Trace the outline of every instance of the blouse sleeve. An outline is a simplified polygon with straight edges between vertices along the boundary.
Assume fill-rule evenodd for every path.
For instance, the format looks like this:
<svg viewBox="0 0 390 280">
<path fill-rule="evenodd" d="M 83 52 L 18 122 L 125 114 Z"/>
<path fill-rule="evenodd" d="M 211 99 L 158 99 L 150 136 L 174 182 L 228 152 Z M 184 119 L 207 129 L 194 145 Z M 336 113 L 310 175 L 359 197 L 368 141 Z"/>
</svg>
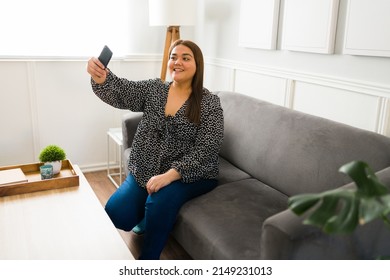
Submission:
<svg viewBox="0 0 390 280">
<path fill-rule="evenodd" d="M 107 76 L 106 81 L 102 84 L 97 84 L 91 77 L 91 82 L 92 88 L 95 94 L 104 102 L 116 108 L 121 109 L 128 109 L 132 111 L 139 112 L 144 112 L 145 102 L 149 92 L 155 92 L 155 88 L 158 84 L 162 84 L 160 79 L 137 81 L 130 81 L 126 79 L 118 77 L 110 71 Z"/>
<path fill-rule="evenodd" d="M 218 154 L 222 144 L 224 131 L 224 126 L 223 111 L 220 102 L 219 97 L 213 94 L 207 94 L 207 100 L 203 106 L 200 127 L 198 131 L 197 136 L 193 150 L 189 153 L 183 156 L 181 160 L 173 162 L 172 167 L 178 171 L 181 175 L 183 182 L 188 183 L 203 179 L 208 179 L 208 177 L 216 177 L 218 174 Z"/>
</svg>

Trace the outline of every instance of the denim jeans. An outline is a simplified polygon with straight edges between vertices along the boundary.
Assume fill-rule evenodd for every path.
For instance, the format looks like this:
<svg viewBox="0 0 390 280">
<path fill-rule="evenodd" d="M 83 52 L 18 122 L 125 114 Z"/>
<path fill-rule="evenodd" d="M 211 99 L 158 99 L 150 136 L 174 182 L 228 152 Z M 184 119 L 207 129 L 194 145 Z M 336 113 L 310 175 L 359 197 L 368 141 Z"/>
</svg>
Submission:
<svg viewBox="0 0 390 280">
<path fill-rule="evenodd" d="M 106 211 L 114 224 L 118 228 L 126 231 L 130 231 L 145 217 L 145 230 L 143 247 L 141 252 L 140 259 L 159 259 L 163 249 L 176 220 L 177 215 L 182 205 L 188 201 L 194 198 L 210 191 L 217 186 L 217 180 L 211 179 L 200 180 L 193 183 L 184 183 L 179 180 L 175 181 L 161 189 L 158 192 L 148 195 L 146 189 L 139 186 L 131 173 L 110 198 L 105 207 Z"/>
</svg>

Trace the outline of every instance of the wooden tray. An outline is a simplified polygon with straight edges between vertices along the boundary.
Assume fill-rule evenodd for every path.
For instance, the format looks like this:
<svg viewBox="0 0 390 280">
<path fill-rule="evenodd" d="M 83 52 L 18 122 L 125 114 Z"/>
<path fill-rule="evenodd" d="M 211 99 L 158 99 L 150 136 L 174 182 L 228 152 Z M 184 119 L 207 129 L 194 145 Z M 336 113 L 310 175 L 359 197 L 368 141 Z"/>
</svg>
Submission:
<svg viewBox="0 0 390 280">
<path fill-rule="evenodd" d="M 40 167 L 44 163 L 36 163 L 19 165 L 9 166 L 0 167 L 0 170 L 4 170 L 17 168 L 21 168 L 28 180 L 28 182 L 24 182 L 0 186 L 0 197 L 5 196 L 27 193 L 48 190 L 68 187 L 79 186 L 79 176 L 74 169 L 70 161 L 68 160 L 63 160 L 61 169 L 59 174 L 57 174 L 51 179 L 42 180 L 40 173 Z"/>
</svg>

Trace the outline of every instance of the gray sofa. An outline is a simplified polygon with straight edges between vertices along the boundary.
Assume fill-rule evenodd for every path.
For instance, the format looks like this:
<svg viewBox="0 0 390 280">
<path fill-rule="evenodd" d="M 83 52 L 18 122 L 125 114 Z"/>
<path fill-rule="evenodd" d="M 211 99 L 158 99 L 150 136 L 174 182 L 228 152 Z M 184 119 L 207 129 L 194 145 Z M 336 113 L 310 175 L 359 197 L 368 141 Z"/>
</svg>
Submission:
<svg viewBox="0 0 390 280">
<path fill-rule="evenodd" d="M 340 166 L 353 160 L 364 160 L 370 165 L 386 185 L 390 186 L 390 138 L 377 134 L 275 105 L 233 92 L 218 92 L 224 112 L 225 124 L 224 140 L 220 155 L 220 167 L 219 186 L 211 192 L 187 203 L 182 207 L 172 234 L 185 250 L 195 259 L 370 259 L 385 255 L 390 256 L 390 230 L 383 225 L 381 221 L 375 221 L 358 228 L 352 235 L 326 235 L 316 228 L 302 224 L 302 217 L 298 217 L 286 208 L 288 197 L 301 193 L 318 192 L 339 187 L 355 187 L 347 176 L 338 172 Z M 125 159 L 127 159 L 134 134 L 138 123 L 142 115 L 138 113 L 128 113 L 123 120 Z"/>
</svg>

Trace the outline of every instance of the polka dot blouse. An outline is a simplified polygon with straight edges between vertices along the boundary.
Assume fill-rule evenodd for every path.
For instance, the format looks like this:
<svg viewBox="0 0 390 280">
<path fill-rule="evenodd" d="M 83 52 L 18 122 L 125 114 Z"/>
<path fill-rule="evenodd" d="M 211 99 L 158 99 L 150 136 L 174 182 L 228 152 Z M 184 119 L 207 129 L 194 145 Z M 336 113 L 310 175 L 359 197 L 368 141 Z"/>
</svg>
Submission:
<svg viewBox="0 0 390 280">
<path fill-rule="evenodd" d="M 172 168 L 178 171 L 181 175 L 183 182 L 188 183 L 203 179 L 216 179 L 218 175 L 218 168 L 219 164 L 218 155 L 223 139 L 223 111 L 221 107 L 219 97 L 204 89 L 201 105 L 201 115 L 200 124 L 196 125 L 190 122 L 185 115 L 187 104 L 186 101 L 174 116 L 165 116 L 165 109 L 170 83 L 157 79 L 138 81 L 130 81 L 126 79 L 119 78 L 110 72 L 102 85 L 97 84 L 91 79 L 92 89 L 101 100 L 114 107 L 144 113 L 138 127 L 132 144 L 128 168 L 141 186 L 145 187 L 151 177 L 165 172 Z"/>
</svg>

